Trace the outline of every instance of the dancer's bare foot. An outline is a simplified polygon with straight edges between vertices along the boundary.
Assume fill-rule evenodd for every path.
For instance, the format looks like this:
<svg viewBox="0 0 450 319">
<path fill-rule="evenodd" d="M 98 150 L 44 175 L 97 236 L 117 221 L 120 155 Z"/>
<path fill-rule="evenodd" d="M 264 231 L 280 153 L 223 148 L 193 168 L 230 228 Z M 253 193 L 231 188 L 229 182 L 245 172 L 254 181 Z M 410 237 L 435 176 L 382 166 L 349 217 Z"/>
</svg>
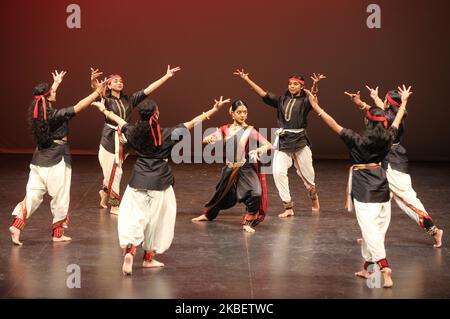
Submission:
<svg viewBox="0 0 450 319">
<path fill-rule="evenodd" d="M 62 242 L 71 241 L 72 239 L 73 238 L 69 237 L 63 235 L 60 237 L 54 237 L 52 238 L 53 242 Z"/>
<path fill-rule="evenodd" d="M 355 273 L 355 276 L 360 277 L 366 279 L 368 279 L 370 277 L 371 273 L 364 269 L 360 271 Z"/>
<path fill-rule="evenodd" d="M 11 239 L 13 243 L 13 244 L 21 246 L 24 244 L 19 240 L 20 238 L 21 230 L 13 226 L 12 225 L 9 229 L 11 235 Z"/>
<path fill-rule="evenodd" d="M 124 258 L 123 266 L 122 267 L 122 271 L 124 275 L 131 275 L 132 273 L 133 260 L 133 256 L 131 253 L 127 253 Z"/>
<path fill-rule="evenodd" d="M 294 211 L 291 209 L 287 209 L 282 213 L 278 214 L 278 217 L 281 218 L 286 218 L 294 215 Z"/>
<path fill-rule="evenodd" d="M 101 208 L 105 208 L 109 207 L 107 205 L 107 201 L 108 195 L 105 191 L 101 190 L 100 189 L 99 193 L 101 200 L 100 199 L 100 204 L 99 204 Z"/>
<path fill-rule="evenodd" d="M 381 271 L 383 275 L 384 280 L 384 284 L 383 287 L 386 288 L 390 288 L 393 286 L 393 282 L 391 277 L 392 271 L 390 268 L 386 267 L 387 268 L 383 268 Z"/>
<path fill-rule="evenodd" d="M 243 225 L 243 228 L 246 232 L 253 233 L 256 231 L 250 226 L 248 225 Z"/>
<path fill-rule="evenodd" d="M 164 263 L 158 261 L 154 259 L 150 260 L 152 261 L 148 261 L 144 260 L 142 266 L 145 268 L 153 268 L 164 267 Z"/>
<path fill-rule="evenodd" d="M 119 206 L 111 206 L 110 213 L 111 214 L 115 215 L 119 215 Z"/>
<path fill-rule="evenodd" d="M 441 229 L 439 229 L 433 237 L 434 237 L 435 243 L 433 246 L 435 248 L 441 248 L 442 246 L 442 242 L 443 230 Z"/>
<path fill-rule="evenodd" d="M 319 212 L 320 210 L 320 205 L 318 197 L 314 198 L 316 199 L 312 199 L 312 211 L 315 212 Z"/>
<path fill-rule="evenodd" d="M 206 215 L 203 214 L 199 216 L 190 220 L 193 222 L 204 221 L 208 221 L 208 217 L 207 219 Z"/>
</svg>

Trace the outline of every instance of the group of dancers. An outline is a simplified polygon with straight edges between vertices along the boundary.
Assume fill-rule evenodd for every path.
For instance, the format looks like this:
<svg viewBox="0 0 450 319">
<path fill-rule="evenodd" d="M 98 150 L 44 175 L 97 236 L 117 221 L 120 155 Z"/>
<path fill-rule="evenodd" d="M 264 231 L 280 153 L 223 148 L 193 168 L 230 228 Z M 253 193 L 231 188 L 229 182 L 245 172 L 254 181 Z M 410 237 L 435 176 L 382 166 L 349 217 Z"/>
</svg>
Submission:
<svg viewBox="0 0 450 319">
<path fill-rule="evenodd" d="M 391 215 L 390 198 L 394 198 L 399 207 L 434 239 L 434 248 L 442 247 L 443 230 L 436 227 L 412 187 L 405 149 L 400 143 L 405 130 L 404 121 L 408 99 L 413 92 L 404 85 L 387 93 L 383 102 L 378 95 L 378 89 L 367 87 L 375 105 L 361 101 L 360 92 L 346 94 L 364 113 L 366 129 L 360 134 L 341 126 L 318 103 L 318 83 L 326 76 L 313 73 L 311 89 L 306 89 L 304 77 L 297 75 L 289 76 L 287 91 L 281 96 L 262 89 L 243 69 L 234 71 L 235 75 L 247 83 L 262 99 L 264 103 L 276 109 L 278 128 L 273 146 L 252 126 L 247 124 L 248 106 L 243 100 L 216 99 L 210 109 L 185 122 L 169 128 L 161 128 L 159 105 L 147 97 L 181 69 L 168 67 L 165 75 L 145 88 L 131 95 L 125 95 L 123 77 L 114 74 L 100 81 L 102 72 L 91 68 L 91 85 L 93 92 L 72 106 L 58 109 L 54 108 L 57 90 L 67 72 L 53 72 L 53 85 L 43 83 L 33 89 L 33 101 L 28 112 L 31 130 L 36 146 L 31 163 L 25 198 L 15 207 L 10 231 L 12 242 L 21 246 L 20 236 L 26 221 L 41 204 L 46 193 L 52 197 L 50 205 L 52 216 L 52 241 L 59 242 L 72 240 L 63 233 L 70 226 L 69 210 L 71 175 L 71 157 L 67 139 L 69 122 L 76 114 L 92 105 L 105 115 L 105 121 L 100 142 L 98 157 L 103 173 L 103 183 L 99 191 L 101 208 L 110 208 L 110 213 L 118 215 L 118 232 L 120 245 L 124 252 L 122 270 L 125 275 L 132 274 L 133 260 L 138 246 L 143 246 L 143 267 L 163 267 L 163 263 L 154 259 L 155 254 L 161 254 L 169 248 L 173 240 L 176 215 L 176 198 L 173 190 L 174 178 L 169 163 L 172 148 L 184 138 L 195 125 L 212 117 L 226 104 L 231 103 L 229 112 L 233 122 L 222 126 L 203 139 L 204 144 L 222 143 L 225 150 L 225 166 L 215 192 L 200 216 L 193 218 L 193 222 L 212 221 L 221 211 L 243 202 L 246 208 L 241 227 L 252 234 L 256 225 L 264 221 L 267 211 L 267 192 L 266 177 L 261 168 L 260 156 L 272 151 L 273 176 L 284 210 L 278 217 L 287 218 L 294 215 L 294 206 L 289 187 L 288 170 L 293 164 L 309 195 L 312 211 L 320 212 L 320 206 L 309 139 L 306 132 L 308 116 L 312 109 L 342 140 L 349 150 L 352 164 L 347 187 L 347 208 L 355 211 L 362 235 L 360 241 L 364 267 L 355 276 L 370 278 L 374 264 L 382 271 L 386 289 L 392 286 L 391 269 L 387 261 L 384 242 Z M 131 177 L 122 197 L 120 190 L 123 163 L 131 148 L 138 154 Z M 129 123 L 135 107 L 140 118 L 135 125 Z"/>
</svg>

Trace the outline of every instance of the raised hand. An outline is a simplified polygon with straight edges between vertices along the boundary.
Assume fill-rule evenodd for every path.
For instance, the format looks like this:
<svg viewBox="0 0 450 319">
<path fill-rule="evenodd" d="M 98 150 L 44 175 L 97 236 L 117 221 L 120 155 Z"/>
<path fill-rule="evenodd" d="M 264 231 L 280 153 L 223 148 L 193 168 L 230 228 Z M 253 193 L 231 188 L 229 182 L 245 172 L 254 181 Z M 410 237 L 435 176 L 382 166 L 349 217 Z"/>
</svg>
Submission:
<svg viewBox="0 0 450 319">
<path fill-rule="evenodd" d="M 94 89 L 96 88 L 95 83 L 96 79 L 104 73 L 102 72 L 101 72 L 97 69 L 94 70 L 91 66 L 90 70 L 91 70 L 90 82 L 91 80 L 91 88 Z"/>
<path fill-rule="evenodd" d="M 374 89 L 370 87 L 367 85 L 366 84 L 366 88 L 369 90 L 371 98 L 375 100 L 376 99 L 378 98 L 378 88 L 379 88 L 378 86 Z"/>
<path fill-rule="evenodd" d="M 178 71 L 182 69 L 180 67 L 176 67 L 171 69 L 170 66 L 171 65 L 168 65 L 166 75 L 169 77 L 175 76 L 173 75 Z"/>
<path fill-rule="evenodd" d="M 360 91 L 356 92 L 358 93 L 352 93 L 344 92 L 344 94 L 348 95 L 350 97 L 351 101 L 352 101 L 356 104 L 359 105 L 363 102 L 362 101 L 360 97 Z"/>
<path fill-rule="evenodd" d="M 109 79 L 106 77 L 101 81 L 99 81 L 96 77 L 92 83 L 92 85 L 93 89 L 97 90 L 102 91 L 106 88 L 106 85 Z"/>
<path fill-rule="evenodd" d="M 400 92 L 402 102 L 400 107 L 392 124 L 391 127 L 398 128 L 403 118 L 406 111 L 406 109 L 407 101 L 409 97 L 413 92 L 411 91 L 411 87 L 410 85 L 407 89 L 405 85 L 402 85 L 402 87 L 398 87 L 399 94 Z"/>
<path fill-rule="evenodd" d="M 52 73 L 53 79 L 55 83 L 59 85 L 62 81 L 64 76 L 67 72 L 66 71 L 62 71 L 58 73 L 58 71 L 56 70 L 53 72 Z"/>
<path fill-rule="evenodd" d="M 99 69 L 95 69 L 95 71 L 92 67 L 90 68 L 91 72 L 91 78 L 90 76 L 91 82 L 95 81 L 99 76 L 103 74 L 103 72 L 100 72 Z"/>
<path fill-rule="evenodd" d="M 233 74 L 236 75 L 240 76 L 243 79 L 247 79 L 249 75 L 249 73 L 245 73 L 244 70 L 244 69 L 239 70 L 238 68 Z"/>
<path fill-rule="evenodd" d="M 398 88 L 399 94 L 400 92 L 402 102 L 406 102 L 411 94 L 414 93 L 411 91 L 411 87 L 410 85 L 407 89 L 405 85 L 402 85 L 402 87 L 399 86 Z"/>
<path fill-rule="evenodd" d="M 224 105 L 231 102 L 231 99 L 229 98 L 224 100 L 222 95 L 219 100 L 214 99 L 215 103 L 214 108 L 219 109 Z"/>
<path fill-rule="evenodd" d="M 322 74 L 318 73 L 317 76 L 314 72 L 312 77 L 311 75 L 311 79 L 312 79 L 314 83 L 318 83 L 320 80 L 325 79 L 326 79 L 326 76 Z"/>
</svg>

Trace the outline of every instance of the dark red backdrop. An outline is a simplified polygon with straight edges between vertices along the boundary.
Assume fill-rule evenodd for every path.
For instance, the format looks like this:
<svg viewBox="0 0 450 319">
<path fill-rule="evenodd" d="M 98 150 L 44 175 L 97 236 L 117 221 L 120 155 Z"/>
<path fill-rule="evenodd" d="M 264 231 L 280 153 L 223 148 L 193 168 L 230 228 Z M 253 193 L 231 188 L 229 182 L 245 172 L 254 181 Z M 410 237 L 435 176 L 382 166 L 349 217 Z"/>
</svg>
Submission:
<svg viewBox="0 0 450 319">
<path fill-rule="evenodd" d="M 1 92 L 2 124 L 0 128 L 0 151 L 30 150 L 33 146 L 25 118 L 25 111 L 31 100 L 30 90 L 37 83 L 51 80 L 50 72 L 55 69 L 67 69 L 68 73 L 58 92 L 58 107 L 70 106 L 89 93 L 89 66 L 95 66 L 108 73 L 118 73 L 124 75 L 127 92 L 131 93 L 142 88 L 164 74 L 167 64 L 180 66 L 184 69 L 152 96 L 160 105 L 163 125 L 168 126 L 187 120 L 208 107 L 213 99 L 221 95 L 246 100 L 250 105 L 250 123 L 260 127 L 276 127 L 275 112 L 267 106 L 238 78 L 231 74 L 235 68 L 244 67 L 263 88 L 280 93 L 285 91 L 287 77 L 295 72 L 309 76 L 313 72 L 324 72 L 328 77 L 320 85 L 320 102 L 344 126 L 360 130 L 363 126 L 361 115 L 342 93 L 346 90 L 362 90 L 364 99 L 369 100 L 364 84 L 379 85 L 383 94 L 388 89 L 403 83 L 412 84 L 414 93 L 409 105 L 410 111 L 404 143 L 413 159 L 450 160 L 448 117 L 450 113 L 448 103 L 449 46 L 447 24 L 450 6 L 447 1 L 370 0 L 270 1 L 237 0 L 217 1 L 207 0 L 175 1 L 98 1 L 72 0 L 81 7 L 81 29 L 68 29 L 66 8 L 72 1 L 33 1 L 17 0 L 2 3 L 1 34 L 1 52 L 2 88 Z M 71 122 L 70 144 L 73 150 L 97 150 L 102 123 L 102 116 L 90 108 Z M 316 157 L 343 157 L 346 153 L 343 143 L 312 113 L 308 130 Z M 369 29 L 366 25 L 366 8 L 371 2 L 381 6 L 381 29 Z M 216 126 L 229 120 L 228 114 L 224 111 L 206 125 Z"/>
</svg>

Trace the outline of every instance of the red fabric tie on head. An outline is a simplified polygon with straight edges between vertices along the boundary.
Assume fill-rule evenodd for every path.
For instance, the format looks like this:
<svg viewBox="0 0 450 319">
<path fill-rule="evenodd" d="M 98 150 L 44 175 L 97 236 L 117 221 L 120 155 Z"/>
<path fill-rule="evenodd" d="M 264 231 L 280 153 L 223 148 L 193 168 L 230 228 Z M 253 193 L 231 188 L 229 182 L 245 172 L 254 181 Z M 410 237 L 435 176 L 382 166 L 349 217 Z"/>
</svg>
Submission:
<svg viewBox="0 0 450 319">
<path fill-rule="evenodd" d="M 155 146 L 159 146 L 163 144 L 162 143 L 161 129 L 156 117 L 159 112 L 159 110 L 157 106 L 156 109 L 153 115 L 150 117 L 149 122 L 148 121 L 151 130 L 154 141 Z M 155 123 L 157 128 L 157 132 L 155 134 L 155 131 L 152 125 L 154 123 Z"/>
<path fill-rule="evenodd" d="M 398 107 L 402 106 L 397 102 L 388 94 L 387 93 L 386 98 L 391 104 L 396 106 Z"/>
<path fill-rule="evenodd" d="M 117 79 L 121 79 L 123 84 L 123 78 L 119 75 L 111 75 L 107 80 L 106 85 L 103 90 L 102 93 L 102 97 L 105 98 L 106 96 L 106 92 L 107 86 L 111 84 L 112 80 Z"/>
<path fill-rule="evenodd" d="M 368 110 L 366 114 L 366 115 L 370 120 L 378 122 L 383 122 L 384 127 L 387 129 L 388 125 L 388 122 L 386 117 L 384 116 L 376 116 L 372 115 Z"/>
<path fill-rule="evenodd" d="M 52 91 L 51 87 L 50 90 L 45 93 L 41 95 L 34 96 L 35 101 L 34 113 L 33 115 L 34 119 L 38 118 L 38 113 L 39 101 L 42 100 L 42 105 L 44 114 L 44 118 L 45 122 L 47 120 L 46 113 L 46 107 L 45 96 L 49 95 Z"/>
<path fill-rule="evenodd" d="M 111 85 L 112 80 L 115 79 L 121 79 L 123 83 L 123 80 L 121 76 L 119 75 L 111 75 L 107 81 L 108 86 L 110 83 Z"/>
<path fill-rule="evenodd" d="M 293 78 L 289 78 L 288 81 L 294 81 L 299 83 L 303 85 L 304 85 L 305 81 L 304 83 L 304 80 L 298 78 L 292 77 Z"/>
</svg>

